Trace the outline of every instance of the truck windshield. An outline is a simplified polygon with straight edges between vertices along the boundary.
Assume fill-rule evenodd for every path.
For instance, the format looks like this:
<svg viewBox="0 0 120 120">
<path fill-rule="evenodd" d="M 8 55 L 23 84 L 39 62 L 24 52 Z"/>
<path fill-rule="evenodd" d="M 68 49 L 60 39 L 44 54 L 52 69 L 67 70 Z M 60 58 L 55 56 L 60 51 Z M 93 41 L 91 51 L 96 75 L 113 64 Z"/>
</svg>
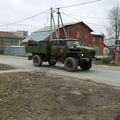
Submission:
<svg viewBox="0 0 120 120">
<path fill-rule="evenodd" d="M 72 40 L 74 41 L 68 41 L 66 42 L 68 47 L 73 47 L 80 46 L 80 45 L 79 41 Z"/>
</svg>

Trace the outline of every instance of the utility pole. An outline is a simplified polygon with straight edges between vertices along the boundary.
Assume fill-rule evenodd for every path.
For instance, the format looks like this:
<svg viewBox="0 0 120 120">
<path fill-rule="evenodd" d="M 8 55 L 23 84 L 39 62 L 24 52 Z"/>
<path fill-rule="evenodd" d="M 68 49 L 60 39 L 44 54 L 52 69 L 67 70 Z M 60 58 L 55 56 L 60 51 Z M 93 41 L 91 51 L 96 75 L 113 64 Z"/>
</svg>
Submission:
<svg viewBox="0 0 120 120">
<path fill-rule="evenodd" d="M 57 16 L 58 14 L 57 18 L 58 20 L 57 21 L 58 23 L 57 28 L 56 30 L 55 20 L 53 15 L 53 11 L 54 12 L 52 8 L 50 8 L 50 42 L 53 38 L 53 34 L 52 36 L 54 30 L 55 33 L 58 40 L 60 37 L 60 30 L 59 32 L 60 26 L 60 22 L 61 22 L 63 30 L 65 37 L 66 38 L 67 38 L 67 34 L 65 29 L 61 15 L 59 10 L 61 9 L 59 8 L 57 8 Z M 53 26 L 54 24 L 54 28 L 53 30 Z"/>
<path fill-rule="evenodd" d="M 60 24 L 59 17 L 60 15 L 59 8 L 57 8 L 58 20 L 58 31 L 57 29 L 58 33 L 58 40 L 59 38 L 59 32 Z"/>
<path fill-rule="evenodd" d="M 57 8 L 58 20 L 58 31 L 57 29 L 58 33 L 58 38 L 59 40 L 60 30 L 59 32 L 60 24 L 60 20 L 62 25 L 62 26 L 65 36 L 66 39 L 67 37 L 66 30 L 65 29 L 61 15 L 60 10 L 60 8 Z"/>
<path fill-rule="evenodd" d="M 58 38 L 58 35 L 55 23 L 54 15 L 53 14 L 54 12 L 52 8 L 50 10 L 50 42 L 53 38 L 53 33 L 55 32 L 56 37 Z M 54 29 L 53 27 L 54 25 Z"/>
<path fill-rule="evenodd" d="M 52 24 L 53 14 L 53 10 L 54 9 L 50 8 L 50 42 L 52 39 Z"/>
<path fill-rule="evenodd" d="M 54 15 L 53 14 L 53 19 L 54 29 L 56 37 L 57 39 L 58 37 L 58 35 L 55 23 Z"/>
<path fill-rule="evenodd" d="M 63 29 L 65 36 L 66 39 L 67 37 L 66 29 L 65 29 L 63 21 L 60 13 L 59 14 L 60 18 Z"/>
</svg>

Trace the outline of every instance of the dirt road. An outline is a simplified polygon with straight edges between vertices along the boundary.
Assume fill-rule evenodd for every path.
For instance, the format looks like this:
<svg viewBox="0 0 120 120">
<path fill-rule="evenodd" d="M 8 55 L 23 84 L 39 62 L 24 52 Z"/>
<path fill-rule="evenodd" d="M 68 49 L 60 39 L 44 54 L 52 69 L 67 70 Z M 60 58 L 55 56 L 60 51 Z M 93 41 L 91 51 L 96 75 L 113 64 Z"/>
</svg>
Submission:
<svg viewBox="0 0 120 120">
<path fill-rule="evenodd" d="M 106 83 L 114 85 L 120 86 L 120 67 L 116 67 L 100 65 L 92 65 L 94 66 L 90 69 L 92 70 L 86 71 L 81 71 L 79 68 L 78 71 L 73 73 L 69 72 L 67 72 L 64 70 L 64 66 L 60 64 L 58 64 L 54 67 L 51 68 L 47 63 L 44 64 L 42 68 L 35 68 L 32 63 L 32 61 L 28 61 L 26 57 L 22 57 L 8 56 L 0 55 L 0 63 L 3 63 L 15 66 L 16 67 L 18 68 L 16 69 L 23 69 L 34 70 L 38 69 L 52 74 L 56 74 L 60 75 L 69 76 L 74 78 L 89 79 L 102 83 Z"/>
</svg>

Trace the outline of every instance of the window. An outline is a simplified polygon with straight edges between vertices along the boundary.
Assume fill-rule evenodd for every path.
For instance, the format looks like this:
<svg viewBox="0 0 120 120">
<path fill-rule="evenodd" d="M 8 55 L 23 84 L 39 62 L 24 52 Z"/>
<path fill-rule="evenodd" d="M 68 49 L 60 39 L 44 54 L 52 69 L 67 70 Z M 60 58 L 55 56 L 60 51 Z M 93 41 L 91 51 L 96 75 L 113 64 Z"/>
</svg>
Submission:
<svg viewBox="0 0 120 120">
<path fill-rule="evenodd" d="M 77 32 L 77 36 L 75 37 L 80 38 L 80 32 Z"/>
<path fill-rule="evenodd" d="M 96 39 L 96 37 L 93 37 L 93 41 L 97 40 Z"/>
<path fill-rule="evenodd" d="M 68 30 L 66 33 L 67 37 L 70 37 L 70 32 Z"/>
<path fill-rule="evenodd" d="M 4 40 L 0 40 L 0 45 L 3 46 L 4 46 Z"/>
<path fill-rule="evenodd" d="M 99 39 L 102 43 L 102 38 L 100 37 L 99 38 Z"/>
<path fill-rule="evenodd" d="M 66 42 L 68 47 L 80 46 L 80 45 L 79 41 L 71 40 L 72 41 L 68 41 Z"/>
</svg>

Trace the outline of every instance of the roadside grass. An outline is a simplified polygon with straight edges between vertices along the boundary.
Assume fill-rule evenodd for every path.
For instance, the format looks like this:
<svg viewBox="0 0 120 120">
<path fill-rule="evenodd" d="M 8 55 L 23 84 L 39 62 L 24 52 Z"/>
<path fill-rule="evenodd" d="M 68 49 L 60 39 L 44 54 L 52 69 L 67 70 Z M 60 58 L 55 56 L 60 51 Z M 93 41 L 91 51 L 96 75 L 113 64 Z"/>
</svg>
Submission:
<svg viewBox="0 0 120 120">
<path fill-rule="evenodd" d="M 6 64 L 1 64 L 0 62 L 0 71 L 4 70 L 8 70 L 15 69 L 15 68 L 11 66 Z"/>
<path fill-rule="evenodd" d="M 109 85 L 97 83 L 90 80 L 86 80 L 76 79 L 73 78 L 54 75 L 49 75 L 43 71 L 36 71 L 31 73 L 27 72 L 0 74 L 0 120 L 120 120 L 120 87 L 109 86 Z"/>
</svg>

